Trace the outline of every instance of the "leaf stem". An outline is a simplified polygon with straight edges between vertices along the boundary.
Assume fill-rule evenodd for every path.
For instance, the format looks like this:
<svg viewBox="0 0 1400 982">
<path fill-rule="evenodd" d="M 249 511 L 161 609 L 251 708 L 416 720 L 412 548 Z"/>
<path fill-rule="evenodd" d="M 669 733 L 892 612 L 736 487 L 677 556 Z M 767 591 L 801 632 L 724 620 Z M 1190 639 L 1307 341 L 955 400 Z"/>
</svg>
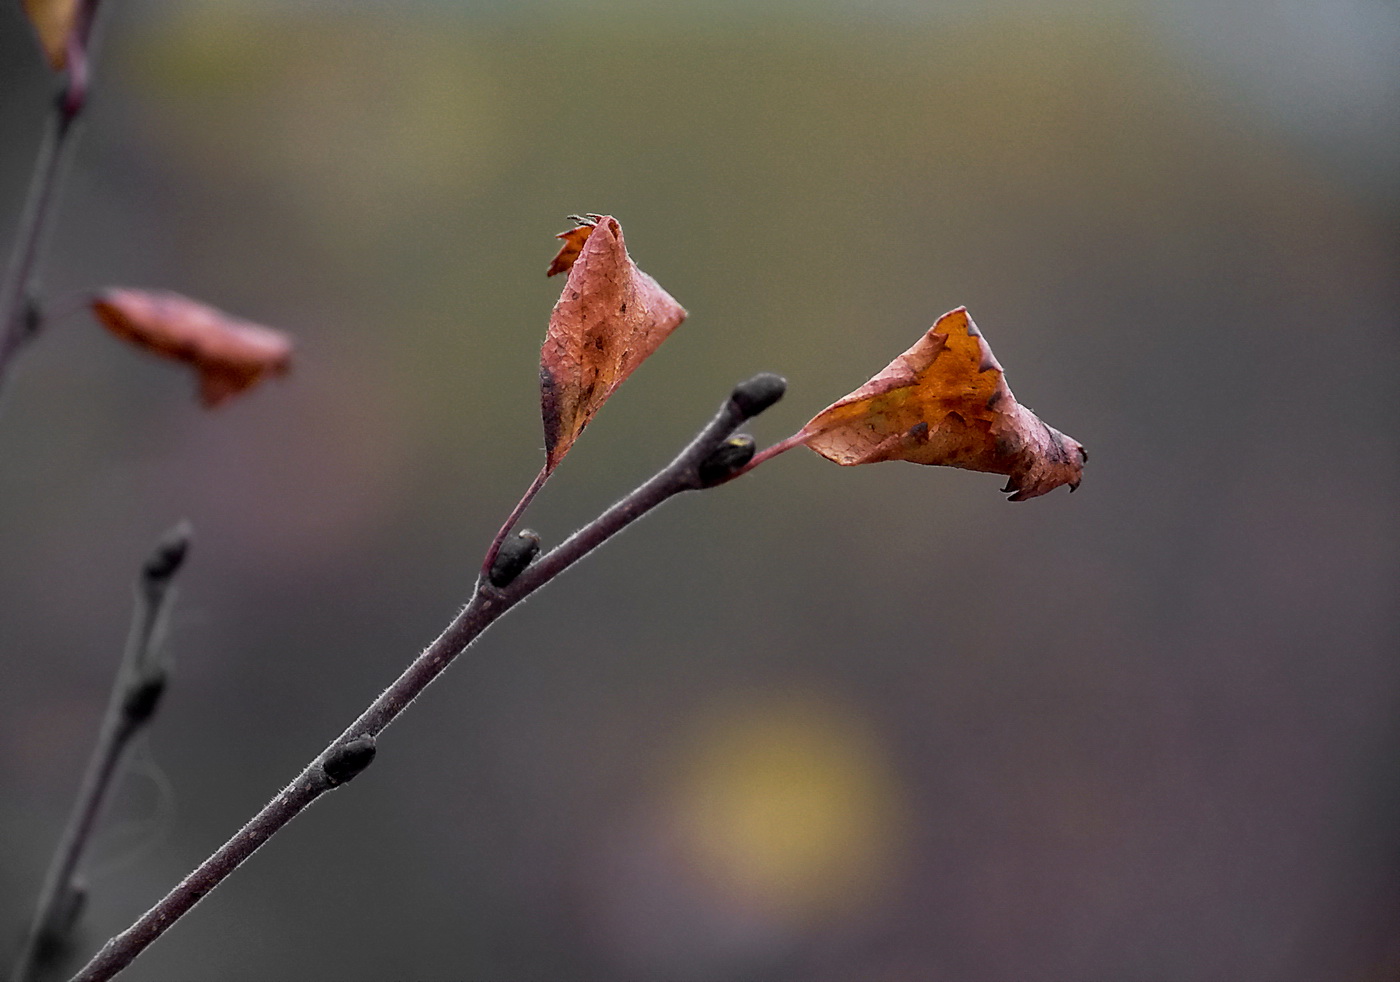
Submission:
<svg viewBox="0 0 1400 982">
<path fill-rule="evenodd" d="M 547 463 L 541 469 L 506 519 L 488 549 L 479 574 L 484 578 L 488 576 L 503 543 L 530 503 L 547 481 L 552 471 Z"/>
<path fill-rule="evenodd" d="M 13 969 L 12 982 L 26 982 L 37 968 L 63 947 L 79 912 L 85 893 L 74 877 L 130 741 L 151 721 L 167 674 L 158 654 L 174 592 L 172 584 L 189 548 L 190 530 L 184 522 L 166 535 L 145 563 L 138 584 L 131 629 L 92 754 L 73 810 L 45 877 L 33 919 Z"/>
<path fill-rule="evenodd" d="M 479 578 L 470 601 L 457 617 L 357 719 L 239 831 L 126 930 L 111 939 L 75 977 L 72 982 L 99 982 L 110 979 L 214 888 L 275 833 L 338 783 L 325 770 L 326 761 L 343 756 L 346 745 L 378 736 L 460 654 L 496 620 L 604 542 L 676 494 L 708 486 L 700 477 L 700 466 L 751 413 L 731 396 L 707 425 L 670 464 L 529 567 L 504 588 L 493 587 L 485 575 Z"/>
<path fill-rule="evenodd" d="M 756 453 L 746 465 L 736 471 L 729 479 L 731 480 L 749 472 L 764 462 L 802 444 L 807 434 L 804 429 Z"/>
</svg>

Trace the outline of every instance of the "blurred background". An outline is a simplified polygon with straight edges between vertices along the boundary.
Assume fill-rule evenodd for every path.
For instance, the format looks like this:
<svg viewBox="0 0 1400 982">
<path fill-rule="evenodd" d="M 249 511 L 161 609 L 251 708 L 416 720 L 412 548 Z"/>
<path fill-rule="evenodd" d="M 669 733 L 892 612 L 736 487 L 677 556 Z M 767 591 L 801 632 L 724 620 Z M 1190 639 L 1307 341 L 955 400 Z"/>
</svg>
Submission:
<svg viewBox="0 0 1400 982">
<path fill-rule="evenodd" d="M 124 3 L 108 4 L 97 84 L 43 270 L 48 297 L 110 284 L 171 288 L 296 335 L 296 371 L 211 414 L 197 408 L 189 374 L 124 347 L 80 313 L 54 323 L 24 357 L 0 418 L 0 927 L 17 937 L 76 789 L 126 632 L 134 572 L 161 531 L 186 516 L 197 533 L 173 624 L 174 684 L 93 855 L 85 944 L 95 947 L 142 912 L 291 778 L 456 613 L 494 530 L 541 464 L 537 350 L 561 282 L 542 275 L 572 211 L 618 215 L 634 258 L 690 310 L 690 318 L 591 425 L 524 522 L 553 544 L 670 459 L 738 381 L 765 369 L 789 378 L 789 396 L 752 426 L 761 445 L 785 436 L 907 348 L 944 310 L 968 304 L 1022 400 L 1092 451 L 1082 490 L 1008 505 L 996 476 L 900 464 L 843 470 L 799 449 L 728 487 L 671 502 L 499 624 L 382 738 L 377 766 L 295 822 L 136 963 L 130 979 L 1380 979 L 1400 976 L 1400 671 L 1397 590 L 1400 8 L 1394 2 L 704 2 Z M 54 84 L 15 3 L 0 6 L 0 240 L 7 250 Z"/>
</svg>

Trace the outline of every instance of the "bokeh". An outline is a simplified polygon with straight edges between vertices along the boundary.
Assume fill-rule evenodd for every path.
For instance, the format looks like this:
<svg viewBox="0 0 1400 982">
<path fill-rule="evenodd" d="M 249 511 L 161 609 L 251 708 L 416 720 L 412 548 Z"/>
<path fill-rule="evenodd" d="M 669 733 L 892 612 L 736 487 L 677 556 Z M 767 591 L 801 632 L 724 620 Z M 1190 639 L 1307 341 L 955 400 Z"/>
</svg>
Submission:
<svg viewBox="0 0 1400 982">
<path fill-rule="evenodd" d="M 674 500 L 504 619 L 383 736 L 376 766 L 285 830 L 133 966 L 130 979 L 1181 979 L 1381 979 L 1400 975 L 1400 619 L 1397 615 L 1400 367 L 1400 10 L 1394 3 L 1159 2 L 235 3 L 108 0 L 94 97 L 46 258 L 44 294 L 71 307 L 92 286 L 172 288 L 296 335 L 296 371 L 213 413 L 198 409 L 188 374 L 126 348 L 77 312 L 53 322 L 26 356 L 0 413 L 0 927 L 17 936 L 76 787 L 125 633 L 134 571 L 163 528 L 188 517 L 197 536 L 172 630 L 175 682 L 94 851 L 84 942 L 94 947 L 144 910 L 276 791 L 421 649 L 467 598 L 484 545 L 543 460 L 536 385 L 538 346 L 560 283 L 542 275 L 570 212 L 618 215 L 636 261 L 690 309 L 690 318 L 597 417 L 524 522 L 554 543 L 668 460 L 738 381 L 765 369 L 789 378 L 788 398 L 752 425 L 760 444 L 780 439 L 872 374 L 954 305 L 970 307 L 1022 401 L 1091 450 L 1082 489 L 1009 505 L 995 476 L 895 463 L 843 470 L 799 449 L 720 489 Z M 0 6 L 0 241 L 7 249 L 53 86 L 15 3 Z"/>
</svg>

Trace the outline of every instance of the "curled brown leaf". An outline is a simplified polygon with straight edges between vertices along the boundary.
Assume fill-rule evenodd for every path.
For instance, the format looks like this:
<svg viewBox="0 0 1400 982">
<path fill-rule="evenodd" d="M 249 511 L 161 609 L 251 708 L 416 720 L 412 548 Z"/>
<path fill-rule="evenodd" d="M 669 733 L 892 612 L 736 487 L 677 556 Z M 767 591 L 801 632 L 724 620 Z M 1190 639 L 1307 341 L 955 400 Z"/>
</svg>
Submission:
<svg viewBox="0 0 1400 982">
<path fill-rule="evenodd" d="M 99 321 L 115 335 L 156 355 L 190 365 L 198 372 L 201 402 L 211 408 L 246 390 L 266 376 L 283 374 L 289 369 L 292 346 L 287 336 L 276 330 L 238 318 L 178 294 L 169 292 L 111 288 L 94 297 L 91 308 Z"/>
<path fill-rule="evenodd" d="M 1004 474 L 1012 501 L 1027 500 L 1067 483 L 1073 491 L 1079 485 L 1087 453 L 1079 442 L 1048 426 L 1016 400 L 1005 380 L 1003 370 L 964 307 L 942 315 L 922 338 L 863 386 L 815 416 L 798 435 L 803 443 L 826 458 L 843 465 L 902 460 Z"/>
<path fill-rule="evenodd" d="M 610 216 L 599 216 L 596 223 L 581 239 L 579 254 L 570 267 L 568 280 L 553 311 L 541 354 L 541 396 L 548 469 L 555 468 L 584 427 L 617 387 L 648 357 L 683 320 L 687 312 L 650 276 L 638 268 L 628 254 L 619 222 Z"/>
</svg>

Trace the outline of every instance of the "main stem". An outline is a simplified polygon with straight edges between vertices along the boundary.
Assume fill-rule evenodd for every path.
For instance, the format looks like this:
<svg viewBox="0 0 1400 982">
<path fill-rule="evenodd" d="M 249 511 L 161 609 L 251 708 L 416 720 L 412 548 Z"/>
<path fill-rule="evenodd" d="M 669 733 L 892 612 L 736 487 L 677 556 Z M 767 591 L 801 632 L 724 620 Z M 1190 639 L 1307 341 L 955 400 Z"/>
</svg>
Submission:
<svg viewBox="0 0 1400 982">
<path fill-rule="evenodd" d="M 731 396 L 717 414 L 672 463 L 525 570 L 509 585 L 495 589 L 484 575 L 479 578 L 469 603 L 433 643 L 335 740 L 249 822 L 130 927 L 110 940 L 74 978 L 72 982 L 101 982 L 112 978 L 247 859 L 252 853 L 335 784 L 322 766 L 330 755 L 351 740 L 378 735 L 493 622 L 594 549 L 675 494 L 708 486 L 700 477 L 699 467 L 750 414 Z"/>
</svg>

